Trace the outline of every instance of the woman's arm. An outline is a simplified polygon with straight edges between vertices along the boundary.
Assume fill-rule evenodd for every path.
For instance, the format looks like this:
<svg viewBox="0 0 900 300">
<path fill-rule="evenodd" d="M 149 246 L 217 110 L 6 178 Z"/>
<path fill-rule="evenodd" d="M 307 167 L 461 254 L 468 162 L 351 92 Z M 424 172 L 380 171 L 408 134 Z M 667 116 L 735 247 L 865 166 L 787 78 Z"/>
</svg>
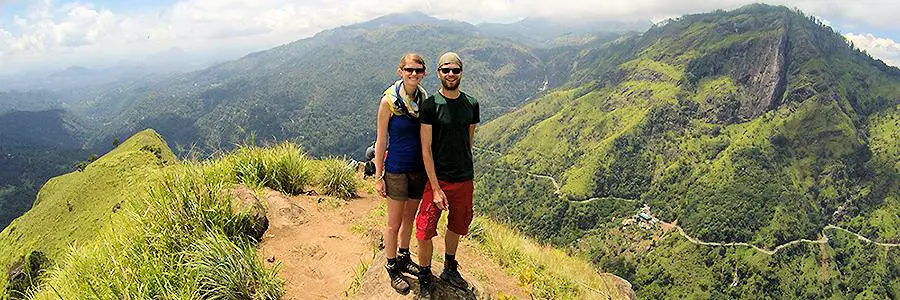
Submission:
<svg viewBox="0 0 900 300">
<path fill-rule="evenodd" d="M 388 124 L 392 113 L 389 106 L 391 105 L 387 96 L 383 96 L 380 102 L 377 117 L 377 132 L 375 148 L 375 155 L 374 162 L 375 166 L 376 190 L 382 197 L 386 197 L 383 184 L 385 151 L 387 147 L 388 131 Z"/>
</svg>

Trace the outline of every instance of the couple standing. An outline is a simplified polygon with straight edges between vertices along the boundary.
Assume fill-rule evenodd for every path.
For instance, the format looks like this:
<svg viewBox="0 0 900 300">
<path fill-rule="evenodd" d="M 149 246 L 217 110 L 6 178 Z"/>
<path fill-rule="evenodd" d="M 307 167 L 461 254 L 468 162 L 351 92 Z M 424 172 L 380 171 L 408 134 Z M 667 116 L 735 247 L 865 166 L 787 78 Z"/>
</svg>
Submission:
<svg viewBox="0 0 900 300">
<path fill-rule="evenodd" d="M 381 196 L 389 198 L 387 205 L 387 224 L 384 234 L 385 255 L 387 259 L 386 267 L 393 288 L 404 295 L 411 287 L 400 272 L 417 276 L 420 284 L 419 299 L 430 299 L 433 289 L 431 266 L 433 247 L 432 238 L 437 235 L 437 224 L 443 210 L 449 210 L 447 230 L 445 237 L 445 263 L 440 278 L 455 286 L 465 289 L 468 285 L 459 273 L 455 256 L 460 236 L 467 234 L 472 218 L 473 170 L 472 147 L 475 125 L 480 122 L 478 102 L 458 89 L 464 65 L 456 53 L 448 52 L 440 56 L 438 63 L 438 74 L 441 84 L 439 92 L 429 97 L 419 84 L 426 74 L 425 60 L 416 53 L 407 53 L 401 59 L 396 72 L 402 78 L 385 91 L 378 110 L 375 156 L 376 178 L 375 188 Z M 418 243 L 418 265 L 412 262 L 409 249 L 413 223 L 414 218 Z"/>
</svg>

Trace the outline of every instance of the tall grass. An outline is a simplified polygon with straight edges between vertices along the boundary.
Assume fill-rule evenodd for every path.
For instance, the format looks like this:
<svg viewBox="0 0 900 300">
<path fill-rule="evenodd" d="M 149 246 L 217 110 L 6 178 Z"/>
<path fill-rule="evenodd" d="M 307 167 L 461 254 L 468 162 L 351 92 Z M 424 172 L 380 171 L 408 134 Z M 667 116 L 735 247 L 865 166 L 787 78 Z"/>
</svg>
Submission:
<svg viewBox="0 0 900 300">
<path fill-rule="evenodd" d="M 311 162 L 303 153 L 299 146 L 289 143 L 283 143 L 270 148 L 264 148 L 249 146 L 242 146 L 223 159 L 223 166 L 233 174 L 221 174 L 229 177 L 234 176 L 235 180 L 249 186 L 260 187 L 268 187 L 289 194 L 299 194 L 313 182 Z"/>
<path fill-rule="evenodd" d="M 356 177 L 356 168 L 351 165 L 348 160 L 339 158 L 330 158 L 319 162 L 318 169 L 321 175 L 318 182 L 325 193 L 344 199 L 348 199 L 354 197 L 360 184 Z"/>
<path fill-rule="evenodd" d="M 283 293 L 281 289 L 282 282 L 277 277 L 276 269 L 266 270 L 256 257 L 255 250 L 249 242 L 233 243 L 228 239 L 220 235 L 210 233 L 192 247 L 190 268 L 198 275 L 197 285 L 200 297 L 204 299 L 232 299 L 238 295 L 246 299 L 252 298 L 261 299 L 279 299 Z"/>
<path fill-rule="evenodd" d="M 267 187 L 287 193 L 299 193 L 313 188 L 313 183 L 329 183 L 318 188 L 331 195 L 344 198 L 354 195 L 357 184 L 356 176 L 346 176 L 338 166 L 339 160 L 314 161 L 307 158 L 298 145 L 282 144 L 271 148 L 244 146 L 227 155 L 213 160 L 200 162 L 184 162 L 168 167 L 155 176 L 147 187 L 135 187 L 147 190 L 140 198 L 126 200 L 128 213 L 103 228 L 95 241 L 85 245 L 73 245 L 60 264 L 49 272 L 49 278 L 32 297 L 40 299 L 279 299 L 283 293 L 283 281 L 277 277 L 277 268 L 264 268 L 257 255 L 254 240 L 246 233 L 260 225 L 245 212 L 235 212 L 232 207 L 232 191 L 237 183 L 259 188 Z"/>
</svg>

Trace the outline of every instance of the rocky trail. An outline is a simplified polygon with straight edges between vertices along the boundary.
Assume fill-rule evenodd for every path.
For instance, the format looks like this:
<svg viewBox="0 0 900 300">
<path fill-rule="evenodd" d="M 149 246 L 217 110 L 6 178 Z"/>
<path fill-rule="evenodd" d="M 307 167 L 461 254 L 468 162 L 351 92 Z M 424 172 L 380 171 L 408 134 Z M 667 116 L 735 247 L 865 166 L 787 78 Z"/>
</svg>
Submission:
<svg viewBox="0 0 900 300">
<path fill-rule="evenodd" d="M 401 295 L 390 288 L 388 276 L 383 268 L 385 260 L 381 250 L 381 225 L 384 221 L 383 208 L 379 206 L 384 200 L 370 193 L 360 193 L 360 197 L 346 201 L 325 196 L 309 195 L 289 196 L 267 189 L 259 198 L 267 203 L 266 215 L 270 223 L 259 246 L 259 254 L 267 267 L 278 265 L 280 277 L 285 280 L 285 299 L 414 299 L 418 290 L 417 280 L 412 277 L 406 277 L 413 288 L 409 294 Z M 457 255 L 461 264 L 460 271 L 472 286 L 466 290 L 451 287 L 437 278 L 436 299 L 495 299 L 500 295 L 523 299 L 530 298 L 529 292 L 518 284 L 518 280 L 504 273 L 499 265 L 480 253 L 463 238 Z M 443 243 L 440 234 L 435 240 L 434 273 L 439 274 L 442 267 Z M 255 193 L 244 188 L 237 193 Z M 415 257 L 415 240 L 411 246 Z"/>
</svg>

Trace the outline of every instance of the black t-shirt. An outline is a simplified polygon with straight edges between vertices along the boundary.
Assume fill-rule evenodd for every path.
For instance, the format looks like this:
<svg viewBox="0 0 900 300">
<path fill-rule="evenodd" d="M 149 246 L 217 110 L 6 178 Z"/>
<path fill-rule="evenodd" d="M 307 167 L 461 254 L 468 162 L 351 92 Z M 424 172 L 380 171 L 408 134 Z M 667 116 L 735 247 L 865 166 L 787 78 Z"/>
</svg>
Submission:
<svg viewBox="0 0 900 300">
<path fill-rule="evenodd" d="M 473 163 L 469 132 L 469 125 L 480 123 L 479 106 L 476 99 L 461 92 L 457 99 L 446 99 L 440 93 L 436 93 L 424 100 L 420 107 L 420 120 L 422 124 L 432 125 L 432 143 L 431 147 L 437 178 L 444 181 L 453 182 L 460 182 L 474 179 Z"/>
</svg>

